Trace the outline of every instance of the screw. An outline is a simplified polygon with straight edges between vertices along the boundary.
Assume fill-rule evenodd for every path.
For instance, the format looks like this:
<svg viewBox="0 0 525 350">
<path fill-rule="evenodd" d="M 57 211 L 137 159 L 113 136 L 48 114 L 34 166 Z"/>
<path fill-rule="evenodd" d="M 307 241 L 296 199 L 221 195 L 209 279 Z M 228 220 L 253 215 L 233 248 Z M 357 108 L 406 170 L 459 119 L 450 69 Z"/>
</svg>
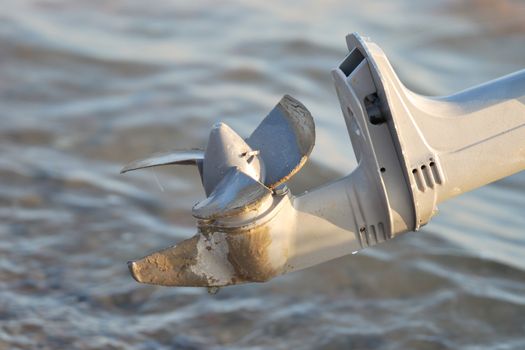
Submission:
<svg viewBox="0 0 525 350">
<path fill-rule="evenodd" d="M 280 196 L 282 196 L 288 193 L 289 190 L 287 186 L 283 185 L 279 187 L 274 189 L 274 194 Z"/>
</svg>

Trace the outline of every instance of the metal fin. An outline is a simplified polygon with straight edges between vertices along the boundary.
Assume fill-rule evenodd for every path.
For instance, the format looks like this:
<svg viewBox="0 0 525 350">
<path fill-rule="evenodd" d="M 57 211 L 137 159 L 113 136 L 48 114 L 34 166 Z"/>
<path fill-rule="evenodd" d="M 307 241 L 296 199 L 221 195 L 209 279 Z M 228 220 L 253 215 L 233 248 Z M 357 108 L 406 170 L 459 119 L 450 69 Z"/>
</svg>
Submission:
<svg viewBox="0 0 525 350">
<path fill-rule="evenodd" d="M 256 129 L 247 140 L 247 143 L 254 149 L 260 150 L 260 155 L 265 165 L 266 173 L 264 184 L 272 189 L 285 182 L 301 169 L 306 162 L 313 148 L 315 141 L 315 125 L 312 117 L 309 111 L 305 108 L 303 104 L 289 95 L 285 95 Z"/>
<path fill-rule="evenodd" d="M 248 210 L 254 210 L 260 206 L 265 200 L 271 197 L 272 191 L 261 183 L 241 171 L 237 168 L 231 167 L 216 187 L 209 197 L 198 203 L 193 207 L 192 212 L 194 217 L 202 219 L 213 219 L 227 217 L 239 214 Z"/>
<path fill-rule="evenodd" d="M 158 166 L 174 164 L 191 165 L 197 165 L 200 169 L 204 156 L 204 150 L 193 149 L 191 150 L 178 150 L 162 153 L 157 153 L 145 159 L 137 160 L 128 164 L 121 170 L 121 174 L 130 171 L 146 168 Z"/>
<path fill-rule="evenodd" d="M 153 253 L 141 259 L 128 262 L 128 267 L 133 278 L 140 283 L 168 286 L 185 286 L 200 287 L 221 286 L 242 283 L 241 279 L 235 277 L 235 272 L 231 264 L 228 260 L 228 246 L 225 236 L 221 234 L 211 235 L 207 238 L 200 233 L 193 237 L 183 241 L 176 245 Z"/>
<path fill-rule="evenodd" d="M 231 167 L 237 167 L 243 172 L 256 180 L 264 179 L 264 164 L 260 161 L 259 152 L 251 148 L 237 133 L 224 123 L 217 123 L 212 128 L 206 148 L 203 165 L 203 183 L 207 197 L 211 194 L 215 188 L 223 178 Z"/>
<path fill-rule="evenodd" d="M 132 276 L 137 282 L 151 284 L 167 286 L 178 286 L 182 285 L 189 286 L 200 286 L 207 285 L 206 279 L 192 271 L 189 267 L 195 264 L 198 252 L 196 247 L 200 237 L 201 236 L 197 235 L 189 239 L 183 241 L 175 246 L 170 247 L 151 254 L 141 259 L 128 262 L 128 267 Z"/>
</svg>

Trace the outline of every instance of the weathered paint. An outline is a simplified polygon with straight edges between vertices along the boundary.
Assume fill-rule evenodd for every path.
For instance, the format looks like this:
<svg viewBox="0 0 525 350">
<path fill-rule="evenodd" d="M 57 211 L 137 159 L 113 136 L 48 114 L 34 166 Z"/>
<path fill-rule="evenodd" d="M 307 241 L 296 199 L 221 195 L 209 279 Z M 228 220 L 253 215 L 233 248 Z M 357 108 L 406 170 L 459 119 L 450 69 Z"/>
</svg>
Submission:
<svg viewBox="0 0 525 350">
<path fill-rule="evenodd" d="M 272 238 L 268 226 L 265 225 L 242 232 L 229 234 L 225 236 L 229 249 L 227 259 L 232 266 L 235 272 L 235 278 L 245 281 L 254 282 L 264 282 L 277 275 L 279 271 L 275 269 L 270 260 L 268 252 L 272 243 Z"/>
<path fill-rule="evenodd" d="M 190 267 L 197 263 L 197 246 L 200 236 L 198 235 L 182 242 L 176 246 L 165 249 L 154 253 L 136 261 L 128 263 L 129 268 L 132 275 L 138 282 L 158 285 L 171 286 L 187 285 L 188 286 L 202 286 L 207 285 L 208 281 L 204 275 L 193 272 Z"/>
<path fill-rule="evenodd" d="M 175 246 L 152 254 L 142 259 L 129 263 L 130 271 L 137 282 L 169 286 L 223 286 L 248 282 L 264 282 L 282 273 L 283 269 L 280 263 L 276 264 L 270 259 L 273 239 L 268 225 L 263 225 L 258 227 L 243 230 L 239 229 L 226 232 L 213 232 L 205 231 Z"/>
</svg>

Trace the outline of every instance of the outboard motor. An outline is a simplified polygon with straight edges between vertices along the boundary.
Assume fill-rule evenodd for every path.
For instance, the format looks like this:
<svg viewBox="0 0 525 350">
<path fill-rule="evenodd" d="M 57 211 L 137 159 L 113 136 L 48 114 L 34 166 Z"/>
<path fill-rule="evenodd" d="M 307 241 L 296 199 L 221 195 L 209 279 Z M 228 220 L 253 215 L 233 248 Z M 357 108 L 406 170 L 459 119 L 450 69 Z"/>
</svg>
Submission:
<svg viewBox="0 0 525 350">
<path fill-rule="evenodd" d="M 349 53 L 340 65 L 331 72 L 358 164 L 357 168 L 348 176 L 296 196 L 287 189 L 286 183 L 306 162 L 315 142 L 314 120 L 302 103 L 285 95 L 250 136 L 244 139 L 222 122 L 213 126 L 206 146 L 201 150 L 189 150 L 157 155 L 129 164 L 121 172 L 169 164 L 188 164 L 197 166 L 207 197 L 193 207 L 192 214 L 197 220 L 197 235 L 180 243 L 129 263 L 130 272 L 138 282 L 170 286 L 194 286 L 217 287 L 249 282 L 263 282 L 281 274 L 309 267 L 391 239 L 404 232 L 418 230 L 436 214 L 438 203 L 525 169 L 525 70 L 449 96 L 429 97 L 419 95 L 407 89 L 399 80 L 383 51 L 374 43 L 355 34 L 346 37 Z"/>
</svg>

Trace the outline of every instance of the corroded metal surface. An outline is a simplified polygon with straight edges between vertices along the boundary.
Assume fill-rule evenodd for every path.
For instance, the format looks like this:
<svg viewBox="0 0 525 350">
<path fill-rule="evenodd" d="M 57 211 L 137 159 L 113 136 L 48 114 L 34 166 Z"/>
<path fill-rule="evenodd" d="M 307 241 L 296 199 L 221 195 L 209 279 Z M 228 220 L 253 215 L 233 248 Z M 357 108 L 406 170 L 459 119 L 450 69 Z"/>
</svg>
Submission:
<svg viewBox="0 0 525 350">
<path fill-rule="evenodd" d="M 200 287 L 223 286 L 248 282 L 264 282 L 281 273 L 283 266 L 278 266 L 270 259 L 273 241 L 272 235 L 267 225 L 243 231 L 231 232 L 215 232 L 211 234 L 205 234 L 201 233 L 172 247 L 154 253 L 136 261 L 127 263 L 131 273 L 137 282 L 167 286 L 196 286 Z"/>
<path fill-rule="evenodd" d="M 270 260 L 269 253 L 269 249 L 271 249 L 272 239 L 268 226 L 262 226 L 257 228 L 243 232 L 230 234 L 226 236 L 226 241 L 229 247 L 228 260 L 235 272 L 235 278 L 243 281 L 256 282 L 264 282 L 279 274 L 279 270 L 275 268 Z"/>
<path fill-rule="evenodd" d="M 173 286 L 181 285 L 180 281 L 184 281 L 185 285 L 192 286 L 203 286 L 208 283 L 205 277 L 192 271 L 190 267 L 195 265 L 197 261 L 197 244 L 200 237 L 197 235 L 174 246 L 154 253 L 136 261 L 129 262 L 128 266 L 132 275 L 138 282 L 158 285 Z"/>
<path fill-rule="evenodd" d="M 199 220 L 199 233 L 193 237 L 184 241 L 173 247 L 159 251 L 133 262 L 128 263 L 132 275 L 138 282 L 170 286 L 199 286 L 203 287 L 218 286 L 223 286 L 248 282 L 263 282 L 283 273 L 285 270 L 289 255 L 290 237 L 287 233 L 293 226 L 283 225 L 285 218 L 289 218 L 292 208 L 289 196 L 277 197 L 274 208 L 266 213 L 262 221 L 255 220 L 252 224 L 240 224 L 236 226 L 226 226 L 213 220 Z"/>
</svg>

